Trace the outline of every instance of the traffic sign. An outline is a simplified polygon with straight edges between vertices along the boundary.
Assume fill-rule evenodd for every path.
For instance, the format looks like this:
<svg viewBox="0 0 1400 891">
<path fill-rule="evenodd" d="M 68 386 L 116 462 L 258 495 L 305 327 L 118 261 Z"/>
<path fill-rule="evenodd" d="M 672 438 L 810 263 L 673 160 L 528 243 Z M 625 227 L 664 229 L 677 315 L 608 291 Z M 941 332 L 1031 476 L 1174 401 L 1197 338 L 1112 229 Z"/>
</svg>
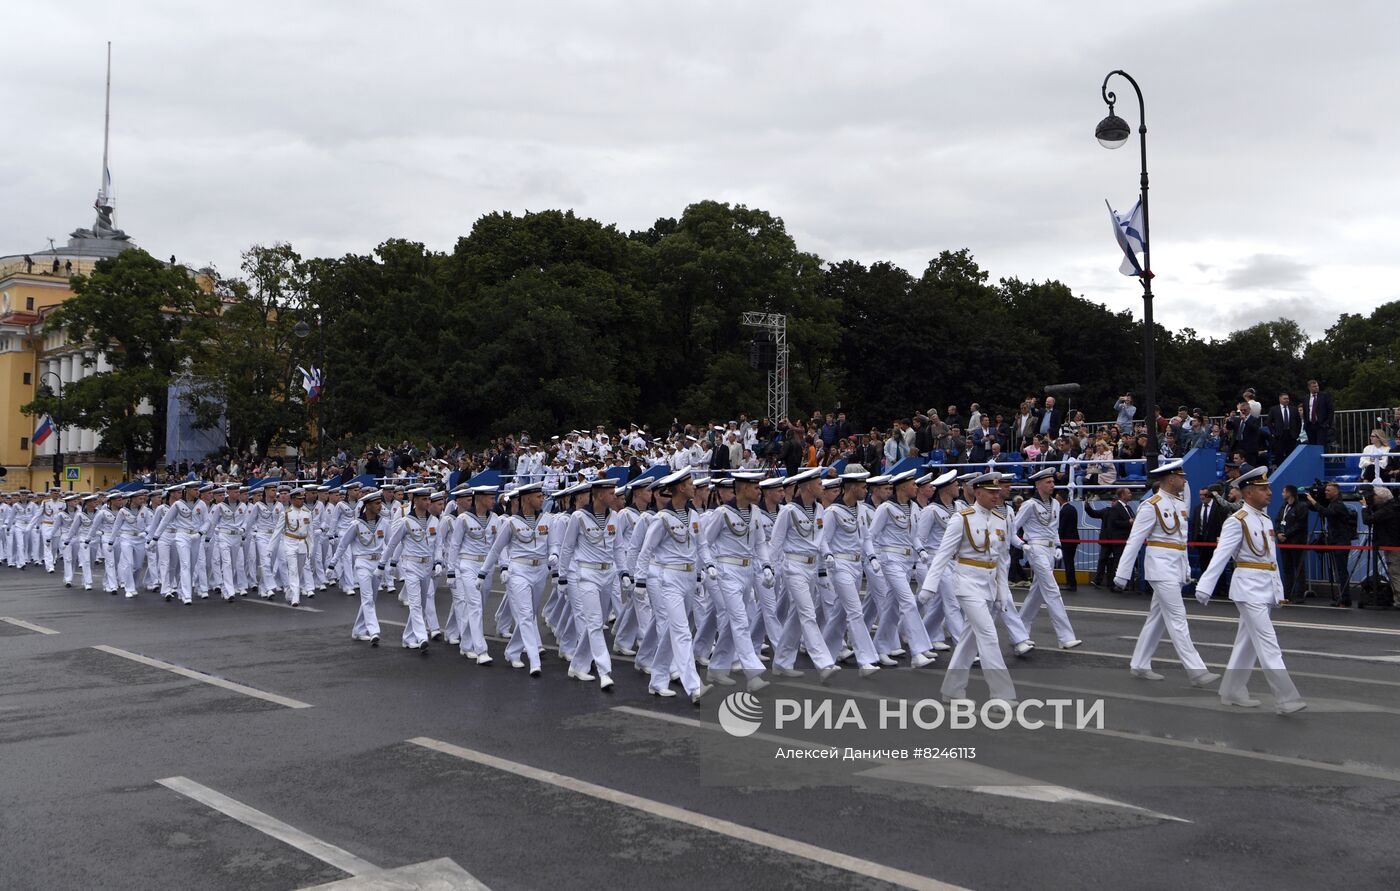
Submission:
<svg viewBox="0 0 1400 891">
<path fill-rule="evenodd" d="M 80 481 L 80 466 L 65 466 L 65 481 Z"/>
</svg>

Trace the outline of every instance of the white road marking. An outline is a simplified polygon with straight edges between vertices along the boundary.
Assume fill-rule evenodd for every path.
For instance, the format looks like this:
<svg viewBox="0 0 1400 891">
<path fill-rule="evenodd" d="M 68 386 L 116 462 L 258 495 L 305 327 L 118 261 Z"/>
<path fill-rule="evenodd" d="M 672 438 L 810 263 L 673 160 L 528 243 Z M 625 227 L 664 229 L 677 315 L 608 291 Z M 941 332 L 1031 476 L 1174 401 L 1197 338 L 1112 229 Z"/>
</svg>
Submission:
<svg viewBox="0 0 1400 891">
<path fill-rule="evenodd" d="M 1346 762 L 1340 763 L 1319 761 L 1296 757 L 1236 748 L 1222 742 L 1182 740 L 1114 729 L 1082 728 L 1066 725 L 1067 730 L 1150 744 L 1189 748 L 1214 754 L 1296 766 L 1311 769 L 1384 780 L 1400 783 L 1400 771 L 1378 766 Z M 781 686 L 796 687 L 829 693 L 837 692 L 853 697 L 880 700 L 888 697 L 868 692 L 783 682 Z"/>
<path fill-rule="evenodd" d="M 750 827 L 723 820 L 549 771 L 536 768 L 430 738 L 417 737 L 408 742 L 478 764 L 605 801 L 737 840 L 907 888 L 929 891 L 960 891 L 956 886 L 903 870 L 833 851 Z"/>
<path fill-rule="evenodd" d="M 1294 677 L 1303 677 L 1344 682 L 1348 684 L 1358 684 L 1396 687 L 1400 687 L 1400 681 L 1393 681 L 1301 671 L 1289 669 L 1289 674 Z M 1052 650 L 1048 648 L 1044 651 L 1038 650 L 1034 651 L 1069 656 L 1076 655 L 1110 658 L 1122 661 L 1131 661 L 1131 655 L 1101 651 L 1095 651 L 1078 648 L 1071 650 Z M 1154 655 L 1153 661 L 1181 665 L 1181 660 Z M 1208 668 L 1225 670 L 1228 665 L 1221 663 L 1205 663 Z"/>
<path fill-rule="evenodd" d="M 858 759 L 875 763 L 880 767 L 860 771 L 857 775 L 1027 800 L 1057 803 L 1086 803 L 1125 809 L 1164 820 L 1187 823 L 1191 821 L 1059 785 L 1035 782 L 1026 777 L 967 761 L 948 761 L 911 763 L 889 759 Z M 615 706 L 611 711 L 722 733 L 724 729 L 713 723 L 627 706 Z M 840 750 L 837 747 L 759 731 L 747 737 L 805 749 Z"/>
<path fill-rule="evenodd" d="M 1354 654 L 1292 649 L 1280 649 L 1283 654 L 1292 655 L 1358 661 L 1388 664 L 1400 664 L 1400 655 L 1391 655 L 1387 656 Z M 1193 641 L 1196 647 L 1207 647 L 1229 649 L 1234 648 L 1232 643 Z M 1136 642 L 1138 637 L 1130 635 L 1121 635 L 1118 639 Z M 1165 638 L 1159 642 L 1159 646 L 1163 644 L 1170 645 L 1170 640 Z"/>
<path fill-rule="evenodd" d="M 389 870 L 349 878 L 311 887 L 302 891 L 407 891 L 411 889 L 423 889 L 427 891 L 490 891 L 485 885 L 448 858 L 443 858 Z"/>
<path fill-rule="evenodd" d="M 310 704 L 257 689 L 221 678 L 107 645 L 96 645 L 94 649 L 127 659 L 141 664 L 160 669 L 225 689 L 294 709 L 312 708 Z"/>
<path fill-rule="evenodd" d="M 60 632 L 46 627 L 30 623 L 16 618 L 0 616 L 0 620 L 15 626 L 46 635 L 58 635 Z"/>
<path fill-rule="evenodd" d="M 1314 623 L 1283 620 L 1273 620 L 1273 626 L 1316 630 L 1337 631 L 1394 636 L 1400 636 L 1400 629 L 1375 628 L 1371 627 L 1325 623 Z M 1079 612 L 1133 617 L 1140 621 L 1145 621 L 1148 613 L 1144 610 L 1078 606 L 1067 606 L 1066 609 L 1072 612 Z M 1189 612 L 1188 618 L 1191 622 L 1202 621 L 1235 624 L 1239 623 L 1236 617 L 1205 615 L 1198 612 Z"/>
<path fill-rule="evenodd" d="M 237 597 L 234 601 L 242 603 L 276 607 L 295 610 L 299 612 L 303 612 L 320 613 L 325 611 L 320 609 L 304 605 L 294 607 L 287 603 L 271 600 L 265 600 L 259 597 Z"/>
<path fill-rule="evenodd" d="M 159 784 L 257 830 L 353 876 L 359 876 L 379 872 L 379 868 L 339 847 L 311 836 L 265 813 L 182 776 L 177 776 L 158 780 Z"/>
</svg>

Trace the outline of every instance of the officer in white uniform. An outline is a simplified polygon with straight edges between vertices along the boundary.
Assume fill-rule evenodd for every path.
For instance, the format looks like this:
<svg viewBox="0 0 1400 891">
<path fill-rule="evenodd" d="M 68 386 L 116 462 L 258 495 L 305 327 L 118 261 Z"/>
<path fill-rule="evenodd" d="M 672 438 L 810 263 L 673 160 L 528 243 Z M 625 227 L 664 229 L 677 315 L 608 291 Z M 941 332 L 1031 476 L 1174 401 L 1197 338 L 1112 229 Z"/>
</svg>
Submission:
<svg viewBox="0 0 1400 891">
<path fill-rule="evenodd" d="M 312 513 L 305 505 L 305 489 L 297 488 L 290 492 L 290 505 L 279 517 L 273 532 L 273 538 L 280 543 L 287 569 L 286 575 L 287 585 L 285 596 L 292 607 L 300 606 L 302 594 L 314 595 L 314 589 L 306 591 L 306 562 L 311 558 Z"/>
<path fill-rule="evenodd" d="M 182 500 L 174 502 L 163 518 L 160 527 L 154 530 L 152 536 L 156 538 L 168 534 L 173 535 L 172 547 L 174 561 L 178 563 L 179 595 L 182 603 L 188 605 L 192 602 L 194 562 L 197 552 L 197 539 L 202 534 L 206 521 L 205 505 L 197 499 L 199 483 L 192 481 L 182 487 Z M 167 601 L 174 600 L 174 594 L 169 592 L 164 596 Z"/>
<path fill-rule="evenodd" d="M 54 540 L 55 527 L 63 510 L 62 495 L 61 490 L 53 488 L 47 492 L 47 496 L 42 503 L 40 511 L 40 521 L 41 547 L 46 570 L 49 574 L 55 572 L 55 560 L 56 556 Z"/>
<path fill-rule="evenodd" d="M 412 510 L 390 530 L 386 551 L 391 572 L 396 565 L 402 565 L 405 585 L 403 595 L 410 611 L 404 630 L 402 644 L 405 648 L 416 648 L 426 654 L 430 637 L 439 632 L 438 628 L 430 630 L 425 612 L 425 603 L 435 596 L 433 578 L 438 560 L 438 522 L 429 510 L 429 500 L 432 493 L 430 487 L 417 487 L 407 493 L 411 500 Z M 431 623 L 436 624 L 435 612 Z"/>
<path fill-rule="evenodd" d="M 1115 572 L 1114 581 L 1119 588 L 1127 585 L 1140 550 L 1144 558 L 1144 577 L 1152 588 L 1152 600 L 1145 624 L 1139 635 L 1130 666 L 1133 676 L 1150 680 L 1162 680 L 1164 676 L 1152 670 L 1152 657 L 1164 631 L 1168 634 L 1192 684 L 1201 687 L 1218 680 L 1220 675 L 1209 672 L 1192 642 L 1181 590 L 1191 577 L 1187 554 L 1187 535 L 1190 508 L 1182 496 L 1187 484 L 1183 461 L 1177 460 L 1160 465 L 1148 474 L 1158 482 L 1158 491 L 1143 502 L 1136 514 L 1130 535 Z"/>
<path fill-rule="evenodd" d="M 1048 610 L 1061 649 L 1070 649 L 1080 646 L 1082 642 L 1076 636 L 1064 605 L 1054 571 L 1055 562 L 1062 559 L 1058 529 L 1060 505 L 1054 498 L 1054 468 L 1045 468 L 1029 477 L 1034 487 L 1034 495 L 1024 500 L 1012 523 L 1013 542 L 1022 552 L 1031 568 L 1033 578 L 1031 588 L 1019 611 L 1021 622 L 1030 628 L 1043 603 Z"/>
<path fill-rule="evenodd" d="M 1010 703 L 1016 701 L 1016 693 L 1001 653 L 992 613 L 996 609 L 1000 595 L 999 573 L 1004 572 L 1009 563 L 1009 539 L 1005 514 L 1001 512 L 1003 474 L 992 472 L 971 479 L 976 505 L 962 509 L 948 524 L 938 548 L 932 557 L 919 597 L 925 603 L 936 595 L 941 576 L 951 565 L 954 574 L 957 596 L 966 624 L 956 643 L 942 686 L 942 695 L 948 699 L 964 699 L 974 658 L 980 657 L 981 668 L 992 698 Z"/>
<path fill-rule="evenodd" d="M 865 558 L 865 536 L 859 508 L 864 502 L 869 474 L 860 464 L 848 465 L 838 479 L 840 498 L 825 509 L 819 541 L 819 549 L 828 571 L 832 596 L 827 604 L 824 637 L 828 648 L 848 658 L 852 655 L 857 659 L 860 677 L 868 677 L 879 670 L 879 658 L 864 617 L 862 603 L 859 595 Z M 842 641 L 849 641 L 849 648 L 842 652 Z"/>
<path fill-rule="evenodd" d="M 81 497 L 79 510 L 67 528 L 65 542 L 65 546 L 73 549 L 81 575 L 84 590 L 92 591 L 92 559 L 93 553 L 92 534 L 99 498 L 96 494 Z"/>
<path fill-rule="evenodd" d="M 116 511 L 110 534 L 114 543 L 114 548 L 118 556 L 118 575 L 127 599 L 134 598 L 137 594 L 145 554 L 146 534 L 141 525 L 138 510 L 126 503 Z"/>
<path fill-rule="evenodd" d="M 283 507 L 275 501 L 276 486 L 266 482 L 258 489 L 247 518 L 247 529 L 256 543 L 256 562 L 250 566 L 250 575 L 256 570 L 259 597 L 271 601 L 275 588 L 275 578 L 276 550 L 280 550 L 280 543 L 274 536 Z"/>
<path fill-rule="evenodd" d="M 1283 589 L 1277 565 L 1274 524 L 1266 511 L 1272 494 L 1265 466 L 1258 467 L 1232 481 L 1239 490 L 1246 506 L 1226 520 L 1214 556 L 1198 582 L 1196 597 L 1207 605 L 1228 562 L 1235 561 L 1229 595 L 1239 611 L 1239 627 L 1220 690 L 1222 704 L 1256 708 L 1261 702 L 1248 696 L 1247 681 L 1257 661 L 1274 695 L 1276 713 L 1283 715 L 1307 708 L 1286 670 L 1269 611 L 1284 598 Z"/>
<path fill-rule="evenodd" d="M 495 537 L 497 520 L 493 513 L 498 487 L 492 484 L 456 490 L 459 508 L 452 520 L 450 535 L 445 542 L 449 582 L 453 592 L 452 618 L 456 624 L 448 631 L 450 644 L 455 638 L 461 655 L 475 660 L 477 665 L 486 666 L 492 663 L 485 640 L 483 611 L 485 592 L 477 573 L 484 565 Z"/>
</svg>

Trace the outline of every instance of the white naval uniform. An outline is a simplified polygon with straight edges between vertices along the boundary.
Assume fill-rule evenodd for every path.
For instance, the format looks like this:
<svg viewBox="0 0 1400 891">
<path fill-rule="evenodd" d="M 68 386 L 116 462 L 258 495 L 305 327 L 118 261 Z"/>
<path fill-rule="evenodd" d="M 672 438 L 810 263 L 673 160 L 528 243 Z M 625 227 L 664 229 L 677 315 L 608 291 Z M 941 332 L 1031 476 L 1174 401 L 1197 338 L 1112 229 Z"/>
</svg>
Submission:
<svg viewBox="0 0 1400 891">
<path fill-rule="evenodd" d="M 1005 515 L 980 506 L 964 508 L 948 522 L 936 553 L 932 557 L 921 595 L 927 598 L 936 595 L 936 586 L 943 573 L 951 567 L 954 574 L 956 593 L 966 624 L 957 641 L 942 684 L 942 694 L 949 699 L 964 699 L 974 657 L 978 657 L 992 698 L 1010 701 L 1017 697 L 1001 652 L 992 613 L 998 607 L 1003 577 L 1009 562 L 1009 538 Z"/>
<path fill-rule="evenodd" d="M 391 570 L 395 563 L 399 565 L 404 583 L 403 597 L 410 611 L 402 639 L 403 646 L 410 648 L 419 647 L 440 631 L 435 602 L 435 576 L 441 568 L 440 553 L 439 518 L 430 514 L 421 517 L 411 513 L 391 527 L 386 549 Z"/>
<path fill-rule="evenodd" d="M 247 519 L 247 527 L 256 543 L 256 579 L 259 589 L 259 595 L 265 599 L 271 599 L 275 585 L 276 550 L 280 550 L 280 543 L 273 535 L 279 522 L 282 506 L 275 502 L 270 504 L 260 500 L 253 503 Z M 253 573 L 252 566 L 249 574 Z"/>
<path fill-rule="evenodd" d="M 358 588 L 361 603 L 351 634 L 356 637 L 379 637 L 380 631 L 375 604 L 378 591 L 379 575 L 384 563 L 387 524 L 382 516 L 377 521 L 355 518 L 346 530 L 341 533 L 337 549 L 331 562 L 338 567 L 348 566 Z"/>
<path fill-rule="evenodd" d="M 1032 571 L 1032 585 L 1019 611 L 1021 622 L 1030 628 L 1043 602 L 1049 613 L 1058 640 L 1061 645 L 1077 640 L 1053 572 L 1057 552 L 1060 546 L 1058 530 L 1060 504 L 1054 499 L 1043 500 L 1037 497 L 1030 497 L 1023 502 L 1012 523 L 1013 538 L 1017 540 Z"/>
<path fill-rule="evenodd" d="M 207 519 L 206 505 L 202 502 L 181 500 L 174 503 L 162 519 L 161 526 L 154 532 L 155 536 L 172 535 L 172 562 L 178 562 L 178 593 L 183 604 L 192 602 L 193 590 L 194 560 L 198 554 L 197 539 L 202 535 Z"/>
<path fill-rule="evenodd" d="M 1115 582 L 1121 586 L 1127 584 L 1140 550 L 1144 556 L 1144 578 L 1152 588 L 1152 600 L 1146 621 L 1139 635 L 1130 666 L 1135 671 L 1151 670 L 1152 657 L 1164 631 L 1168 634 L 1187 674 L 1194 678 L 1207 673 L 1206 665 L 1192 642 L 1181 590 L 1191 577 L 1186 545 L 1190 509 L 1184 500 L 1161 491 L 1144 501 L 1137 512 L 1129 538 L 1115 570 Z"/>
<path fill-rule="evenodd" d="M 452 519 L 449 534 L 445 541 L 447 565 L 455 569 L 456 577 L 451 583 L 453 602 L 449 625 L 446 629 L 449 643 L 456 642 L 462 655 L 475 655 L 478 659 L 488 653 L 484 632 L 483 609 L 485 586 L 476 575 L 484 565 L 496 533 L 496 517 L 489 512 L 483 517 L 469 511 L 456 514 Z"/>
<path fill-rule="evenodd" d="M 716 674 L 727 675 L 736 661 L 747 676 L 751 679 L 759 676 L 766 669 L 753 647 L 746 596 L 754 583 L 755 573 L 767 568 L 771 571 L 770 556 L 761 523 L 761 510 L 755 507 L 741 509 L 732 505 L 724 505 L 711 512 L 704 530 L 705 539 L 719 576 L 711 587 L 714 594 L 714 612 L 717 622 L 717 638 L 711 654 L 710 670 Z"/>
<path fill-rule="evenodd" d="M 306 590 L 306 564 L 311 555 L 310 539 L 311 535 L 312 513 L 305 507 L 289 506 L 278 518 L 273 534 L 274 540 L 280 543 L 287 569 L 286 576 L 287 588 L 283 596 L 294 606 L 298 606 L 303 594 L 314 594 L 314 588 Z"/>
<path fill-rule="evenodd" d="M 103 589 L 110 594 L 117 594 L 118 586 L 116 561 L 109 532 L 117 515 L 105 503 L 98 508 L 92 531 L 94 545 L 103 562 Z"/>
<path fill-rule="evenodd" d="M 96 511 L 90 511 L 80 508 L 78 513 L 70 522 L 65 533 L 65 544 L 75 555 L 84 590 L 92 590 L 92 548 L 91 537 Z"/>
<path fill-rule="evenodd" d="M 817 620 L 815 607 L 819 577 L 823 586 L 830 584 L 816 539 L 823 526 L 823 508 L 819 505 L 803 506 L 795 501 L 782 506 L 773 528 L 768 548 L 785 580 L 785 589 L 790 607 L 780 640 L 775 642 L 774 667 L 794 670 L 799 640 L 806 646 L 808 656 L 816 667 L 823 670 L 833 667 L 836 663 L 827 647 Z"/>
<path fill-rule="evenodd" d="M 110 532 L 118 558 L 118 576 L 127 598 L 135 597 L 141 581 L 141 572 L 145 558 L 146 532 L 142 526 L 137 511 L 133 511 L 128 505 L 117 511 Z"/>
<path fill-rule="evenodd" d="M 622 561 L 626 544 L 619 534 L 616 514 L 610 510 L 601 515 L 585 510 L 575 510 L 562 528 L 558 542 L 560 588 L 565 590 L 572 609 L 577 639 L 569 669 L 576 674 L 587 674 L 590 666 L 595 666 L 601 675 L 611 675 L 612 668 L 608 645 L 603 631 L 605 620 L 612 603 L 612 590 L 619 586 Z"/>
<path fill-rule="evenodd" d="M 40 513 L 39 527 L 41 535 L 41 547 L 46 570 L 51 573 L 55 571 L 55 556 L 54 536 L 56 525 L 63 510 L 63 502 L 47 497 L 41 506 Z"/>
<path fill-rule="evenodd" d="M 925 561 L 919 587 L 937 591 L 937 595 L 930 599 L 923 612 L 924 624 L 932 642 L 942 642 L 947 635 L 955 640 L 961 635 L 965 624 L 956 596 L 953 573 L 951 567 L 943 573 L 942 578 L 928 582 L 929 563 Z M 920 513 L 917 539 L 924 543 L 925 548 L 933 550 L 939 545 L 948 524 L 956 514 L 957 509 L 953 504 L 946 505 L 936 500 L 923 508 Z"/>
<path fill-rule="evenodd" d="M 513 629 L 504 654 L 509 661 L 518 661 L 523 654 L 533 673 L 540 669 L 541 642 L 534 605 L 541 596 L 549 575 L 548 560 L 550 550 L 549 525 L 543 516 L 513 514 L 502 519 L 487 559 L 477 576 L 483 581 L 482 591 L 489 591 L 493 572 L 499 566 L 507 573 L 505 599 L 508 603 Z"/>
<path fill-rule="evenodd" d="M 859 594 L 864 565 L 865 537 L 860 517 L 859 502 L 854 508 L 837 501 L 826 509 L 819 539 L 819 549 L 828 568 L 831 586 L 825 593 L 827 597 L 824 637 L 829 650 L 839 652 L 844 641 L 848 640 L 862 668 L 877 663 L 878 656 L 863 613 L 863 607 Z"/>
<path fill-rule="evenodd" d="M 700 536 L 699 516 L 687 509 L 666 508 L 658 513 L 649 525 L 637 559 L 636 576 L 639 594 L 647 599 L 652 608 L 657 640 L 655 653 L 651 661 L 650 691 L 656 692 L 666 689 L 673 671 L 678 673 L 680 681 L 687 694 L 694 696 L 702 686 L 695 665 L 692 636 L 685 606 L 687 593 L 695 589 L 705 565 L 710 563 L 708 547 Z"/>
<path fill-rule="evenodd" d="M 1238 631 L 1219 692 L 1223 703 L 1242 702 L 1248 699 L 1247 682 L 1256 662 L 1261 666 L 1275 699 L 1276 708 L 1300 700 L 1299 693 L 1287 672 L 1269 612 L 1285 596 L 1277 566 L 1274 525 L 1267 514 L 1247 505 L 1226 520 L 1213 557 L 1197 584 L 1198 597 L 1211 595 L 1229 561 L 1233 560 L 1235 568 L 1230 584 L 1229 596 L 1239 611 Z"/>
<path fill-rule="evenodd" d="M 921 654 L 931 649 L 931 643 L 910 584 L 918 554 L 924 546 L 914 538 L 913 504 L 908 502 L 902 505 L 891 498 L 875 509 L 866 538 L 866 559 L 878 559 L 879 572 L 871 574 L 881 576 L 888 591 L 879 619 L 881 640 L 885 639 L 885 627 L 898 628 L 914 654 Z M 892 636 L 897 648 L 898 633 Z"/>
<path fill-rule="evenodd" d="M 242 553 L 243 531 L 236 505 L 225 501 L 211 505 L 210 514 L 213 541 L 210 547 L 217 556 L 218 576 L 216 580 L 223 600 L 232 600 L 240 589 L 237 578 L 238 558 Z"/>
</svg>

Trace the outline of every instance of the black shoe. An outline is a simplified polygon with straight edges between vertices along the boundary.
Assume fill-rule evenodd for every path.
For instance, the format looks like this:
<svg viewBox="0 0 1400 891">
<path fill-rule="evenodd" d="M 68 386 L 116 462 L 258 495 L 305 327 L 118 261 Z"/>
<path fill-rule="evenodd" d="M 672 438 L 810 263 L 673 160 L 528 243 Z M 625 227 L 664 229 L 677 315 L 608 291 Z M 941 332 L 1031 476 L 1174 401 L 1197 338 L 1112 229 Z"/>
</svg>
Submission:
<svg viewBox="0 0 1400 891">
<path fill-rule="evenodd" d="M 443 631 L 436 631 L 431 636 L 431 640 L 438 641 L 443 641 L 445 638 Z"/>
<path fill-rule="evenodd" d="M 72 588 L 72 583 L 70 582 L 66 582 L 65 584 L 65 588 Z"/>
<path fill-rule="evenodd" d="M 419 645 L 418 649 L 423 655 L 427 654 L 429 650 L 429 646 L 427 641 L 425 641 Z"/>
<path fill-rule="evenodd" d="M 372 648 L 376 648 L 379 646 L 380 638 L 376 635 L 371 638 L 370 644 Z"/>
</svg>

